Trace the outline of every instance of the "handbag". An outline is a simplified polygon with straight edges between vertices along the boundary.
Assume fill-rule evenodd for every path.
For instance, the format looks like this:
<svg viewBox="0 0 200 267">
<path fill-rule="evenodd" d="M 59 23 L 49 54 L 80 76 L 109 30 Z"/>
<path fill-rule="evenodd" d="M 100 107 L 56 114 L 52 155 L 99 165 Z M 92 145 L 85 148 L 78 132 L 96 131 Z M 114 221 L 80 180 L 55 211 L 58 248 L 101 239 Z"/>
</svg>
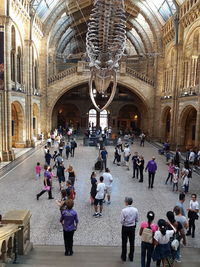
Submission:
<svg viewBox="0 0 200 267">
<path fill-rule="evenodd" d="M 179 247 L 180 243 L 178 239 L 177 238 L 177 231 L 175 227 L 171 224 L 170 225 L 174 231 L 173 237 L 170 239 L 170 244 L 171 248 L 173 251 L 177 251 Z"/>
<path fill-rule="evenodd" d="M 152 229 L 148 228 L 144 228 L 142 232 L 141 239 L 142 241 L 148 243 L 152 244 L 153 242 L 153 234 Z"/>
<path fill-rule="evenodd" d="M 43 190 L 48 191 L 50 191 L 50 186 L 45 186 L 44 185 Z"/>
</svg>

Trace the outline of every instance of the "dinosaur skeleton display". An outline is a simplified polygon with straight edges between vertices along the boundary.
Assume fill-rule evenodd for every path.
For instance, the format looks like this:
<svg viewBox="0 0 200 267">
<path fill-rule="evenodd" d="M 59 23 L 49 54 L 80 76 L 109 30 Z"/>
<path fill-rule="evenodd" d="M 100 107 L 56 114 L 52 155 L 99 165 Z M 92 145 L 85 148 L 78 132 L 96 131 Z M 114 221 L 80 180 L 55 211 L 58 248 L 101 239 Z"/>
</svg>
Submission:
<svg viewBox="0 0 200 267">
<path fill-rule="evenodd" d="M 108 107 L 112 101 L 115 95 L 117 86 L 117 75 L 116 71 L 119 66 L 118 62 L 122 56 L 125 48 L 126 38 L 126 20 L 125 11 L 124 0 L 94 0 L 94 7 L 92 11 L 88 25 L 88 30 L 86 40 L 87 53 L 90 59 L 90 64 L 91 76 L 89 82 L 90 97 L 95 107 L 98 111 L 102 111 Z M 105 95 L 107 90 L 112 81 L 113 85 L 110 96 L 106 104 L 101 108 L 97 104 L 93 92 L 96 91 L 102 95 Z M 96 86 L 93 89 L 93 83 Z"/>
</svg>

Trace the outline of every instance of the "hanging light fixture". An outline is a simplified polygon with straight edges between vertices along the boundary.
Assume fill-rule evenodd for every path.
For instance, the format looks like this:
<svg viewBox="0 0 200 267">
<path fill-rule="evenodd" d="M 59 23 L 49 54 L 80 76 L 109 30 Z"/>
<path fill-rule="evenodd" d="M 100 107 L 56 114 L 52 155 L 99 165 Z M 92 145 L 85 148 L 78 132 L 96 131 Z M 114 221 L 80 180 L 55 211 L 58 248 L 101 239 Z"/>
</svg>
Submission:
<svg viewBox="0 0 200 267">
<path fill-rule="evenodd" d="M 125 27 L 126 21 L 124 0 L 94 0 L 94 6 L 90 17 L 90 21 L 88 25 L 88 30 L 86 38 L 86 45 L 87 53 L 90 59 L 90 66 L 91 74 L 89 82 L 90 97 L 95 107 L 98 111 L 102 111 L 108 107 L 112 101 L 115 95 L 117 86 L 117 76 L 116 72 L 120 64 L 118 63 L 122 56 L 125 48 L 126 38 L 126 32 Z M 110 96 L 106 104 L 101 108 L 97 104 L 95 100 L 95 96 L 93 86 L 95 83 L 95 90 L 103 96 L 107 96 L 107 90 L 111 82 L 113 83 Z"/>
</svg>

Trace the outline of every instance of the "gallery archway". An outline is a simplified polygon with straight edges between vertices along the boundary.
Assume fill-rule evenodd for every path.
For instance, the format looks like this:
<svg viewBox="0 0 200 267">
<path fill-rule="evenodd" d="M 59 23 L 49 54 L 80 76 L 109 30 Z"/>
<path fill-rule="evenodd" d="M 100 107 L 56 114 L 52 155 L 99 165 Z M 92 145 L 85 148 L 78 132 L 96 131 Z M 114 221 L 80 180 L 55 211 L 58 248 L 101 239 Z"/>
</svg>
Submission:
<svg viewBox="0 0 200 267">
<path fill-rule="evenodd" d="M 186 148 L 191 148 L 195 146 L 195 142 L 196 126 L 197 114 L 197 110 L 192 106 L 187 106 L 183 111 L 180 117 L 180 119 L 179 126 L 180 124 L 179 133 L 180 133 L 178 137 L 180 146 Z"/>
<path fill-rule="evenodd" d="M 161 136 L 162 140 L 160 141 L 165 142 L 170 140 L 170 135 L 171 119 L 171 106 L 170 108 L 169 106 L 165 108 L 162 114 L 161 127 Z"/>
<path fill-rule="evenodd" d="M 20 103 L 16 101 L 11 104 L 12 116 L 11 124 L 12 140 L 12 146 L 15 147 L 21 147 L 23 142 L 24 142 L 24 114 L 23 109 Z"/>
<path fill-rule="evenodd" d="M 33 106 L 33 136 L 37 137 L 37 136 L 40 132 L 40 123 L 39 118 L 40 118 L 39 114 L 39 110 L 38 105 L 34 103 Z"/>
</svg>

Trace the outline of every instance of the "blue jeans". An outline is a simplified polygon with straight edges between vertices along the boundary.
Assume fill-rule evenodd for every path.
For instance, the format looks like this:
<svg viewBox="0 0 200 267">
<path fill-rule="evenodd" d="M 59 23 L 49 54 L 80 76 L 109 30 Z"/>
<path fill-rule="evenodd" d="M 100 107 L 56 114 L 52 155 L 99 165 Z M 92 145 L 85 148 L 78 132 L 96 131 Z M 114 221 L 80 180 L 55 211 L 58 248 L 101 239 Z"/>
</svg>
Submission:
<svg viewBox="0 0 200 267">
<path fill-rule="evenodd" d="M 142 241 L 141 246 L 141 267 L 150 267 L 152 253 L 153 251 L 153 244 L 147 243 Z M 147 261 L 146 259 L 147 256 Z M 145 263 L 146 261 L 146 265 Z"/>
</svg>

